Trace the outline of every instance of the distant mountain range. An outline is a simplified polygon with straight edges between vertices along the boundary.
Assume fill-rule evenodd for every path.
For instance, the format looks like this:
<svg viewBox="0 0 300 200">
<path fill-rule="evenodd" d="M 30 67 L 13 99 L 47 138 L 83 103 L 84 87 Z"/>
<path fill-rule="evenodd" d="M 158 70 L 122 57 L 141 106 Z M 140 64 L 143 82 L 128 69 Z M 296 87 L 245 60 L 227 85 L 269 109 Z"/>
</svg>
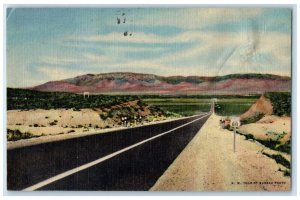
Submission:
<svg viewBox="0 0 300 200">
<path fill-rule="evenodd" d="M 291 91 L 291 79 L 290 77 L 267 74 L 234 74 L 222 76 L 209 77 L 195 76 L 171 76 L 167 77 L 150 74 L 146 74 L 122 72 L 117 72 L 115 73 L 91 74 L 82 75 L 72 78 L 56 81 L 52 81 L 30 88 L 31 89 L 41 91 L 57 91 L 78 93 L 87 92 L 93 93 L 130 94 L 163 94 L 167 95 L 196 94 L 258 94 L 269 91 Z"/>
</svg>

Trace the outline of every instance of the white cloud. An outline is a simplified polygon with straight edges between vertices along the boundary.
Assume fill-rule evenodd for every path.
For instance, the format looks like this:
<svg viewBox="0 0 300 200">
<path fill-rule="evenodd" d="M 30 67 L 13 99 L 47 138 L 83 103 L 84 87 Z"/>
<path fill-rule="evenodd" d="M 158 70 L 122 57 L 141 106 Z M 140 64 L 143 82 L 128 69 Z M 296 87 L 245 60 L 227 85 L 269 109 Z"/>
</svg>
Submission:
<svg viewBox="0 0 300 200">
<path fill-rule="evenodd" d="M 90 49 L 101 50 L 105 49 L 105 51 L 111 51 L 120 53 L 127 52 L 136 52 L 155 51 L 163 51 L 167 50 L 167 48 L 156 46 L 144 46 L 146 47 L 137 46 L 128 48 L 126 45 L 122 46 L 116 43 L 117 44 L 110 44 L 109 46 L 97 43 L 91 43 L 93 42 L 86 44 L 74 44 L 66 43 L 68 44 L 63 44 L 64 47 L 80 49 Z M 102 41 L 104 40 L 99 40 Z M 111 42 L 113 42 L 112 40 Z"/>
<path fill-rule="evenodd" d="M 64 68 L 60 66 L 55 67 L 51 66 L 41 66 L 37 68 L 37 72 L 41 74 L 40 80 L 41 79 L 43 83 L 47 81 L 56 80 L 60 80 L 70 78 L 77 76 L 81 74 L 85 74 L 88 73 L 84 70 L 80 70 L 71 68 Z"/>
<path fill-rule="evenodd" d="M 115 32 L 107 34 L 90 36 L 83 36 L 78 39 L 78 37 L 75 41 L 74 39 L 69 37 L 68 40 L 70 41 L 79 42 L 77 41 L 86 42 L 109 42 L 117 44 L 118 43 L 137 43 L 152 44 L 159 43 L 163 44 L 174 43 L 195 42 L 200 41 L 203 39 L 202 38 L 198 31 L 189 31 L 177 35 L 169 36 L 164 36 L 153 34 L 148 34 L 141 32 L 135 32 L 133 36 L 129 36 L 125 37 L 120 33 L 119 32 Z"/>
<path fill-rule="evenodd" d="M 95 66 L 104 66 L 108 68 L 130 69 L 133 71 L 144 69 L 152 69 L 153 73 L 161 73 L 161 75 L 174 75 L 178 74 L 191 75 L 203 75 L 207 74 L 214 75 L 219 75 L 231 73 L 246 73 L 250 72 L 265 73 L 280 73 L 285 75 L 289 74 L 291 60 L 289 48 L 290 50 L 291 39 L 289 35 L 281 33 L 266 33 L 260 32 L 253 34 L 247 32 L 231 33 L 193 31 L 189 31 L 173 36 L 161 36 L 150 34 L 141 33 L 132 39 L 131 42 L 146 43 L 178 43 L 178 45 L 187 42 L 191 42 L 190 48 L 179 48 L 174 51 L 163 51 L 157 58 L 146 58 L 139 60 L 132 60 L 129 58 L 122 57 L 122 53 L 113 51 L 104 56 L 100 55 L 90 54 L 84 55 L 84 58 L 91 62 L 85 61 L 90 64 L 94 63 Z M 80 40 L 94 42 L 101 41 L 112 42 L 128 41 L 122 37 L 117 37 L 118 32 L 105 35 L 89 36 L 82 36 Z M 130 46 L 130 42 L 128 42 L 128 49 L 138 50 L 140 47 Z M 118 48 L 113 45 L 108 52 Z M 119 59 L 115 59 L 117 54 Z"/>
<path fill-rule="evenodd" d="M 238 20 L 251 18 L 260 15 L 263 11 L 263 9 L 257 8 L 191 8 L 187 9 L 176 9 L 178 10 L 170 9 L 163 9 L 161 14 L 155 15 L 144 15 L 138 18 L 135 18 L 134 21 L 135 25 L 145 25 L 154 24 L 157 26 L 175 26 L 179 28 L 188 29 L 199 29 L 210 25 L 222 23 L 233 22 Z"/>
<path fill-rule="evenodd" d="M 236 34 L 224 33 L 193 31 L 189 31 L 184 33 L 169 37 L 141 33 L 134 37 L 132 42 L 147 43 L 175 43 L 189 42 L 193 41 L 191 48 L 183 49 L 179 49 L 175 52 L 162 53 L 159 57 L 152 59 L 145 58 L 140 60 L 132 60 L 129 58 L 122 57 L 122 51 L 128 48 L 122 47 L 119 53 L 110 50 L 118 49 L 119 47 L 111 46 L 106 55 L 91 53 L 84 53 L 81 57 L 73 58 L 55 58 L 48 57 L 44 58 L 45 62 L 57 65 L 57 67 L 45 66 L 40 66 L 37 70 L 44 75 L 46 80 L 58 80 L 73 77 L 82 74 L 107 72 L 111 69 L 122 71 L 144 72 L 170 76 L 171 75 L 208 75 L 212 76 L 233 73 L 246 73 L 250 72 L 265 73 L 281 73 L 284 75 L 290 74 L 288 69 L 291 61 L 289 50 L 290 38 L 287 34 L 273 33 L 264 34 L 260 33 L 254 36 L 260 39 L 254 38 L 244 33 L 234 33 Z M 128 40 L 121 37 L 116 37 L 117 32 L 112 34 L 84 37 L 80 40 L 95 42 L 100 41 L 110 41 L 114 42 Z M 77 64 L 80 63 L 86 67 L 80 70 L 76 69 L 63 67 L 64 64 Z M 132 49 L 137 51 L 141 48 L 129 47 L 128 49 Z M 271 59 L 264 57 L 266 55 L 271 56 Z"/>
<path fill-rule="evenodd" d="M 84 60 L 77 58 L 72 57 L 74 58 L 72 58 L 52 56 L 54 57 L 46 56 L 45 56 L 40 59 L 41 64 L 42 63 L 48 65 L 67 65 L 75 63 L 81 62 Z"/>
<path fill-rule="evenodd" d="M 83 55 L 83 59 L 86 63 L 91 64 L 111 64 L 114 59 L 113 57 L 106 56 L 106 55 L 90 53 L 87 53 Z"/>
</svg>

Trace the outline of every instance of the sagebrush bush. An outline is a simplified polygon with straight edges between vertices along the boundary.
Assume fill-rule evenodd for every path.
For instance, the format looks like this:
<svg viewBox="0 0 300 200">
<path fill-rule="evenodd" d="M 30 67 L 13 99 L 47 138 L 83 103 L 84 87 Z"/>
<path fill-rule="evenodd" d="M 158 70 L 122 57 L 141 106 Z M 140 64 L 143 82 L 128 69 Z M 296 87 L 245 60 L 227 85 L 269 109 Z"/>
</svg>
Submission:
<svg viewBox="0 0 300 200">
<path fill-rule="evenodd" d="M 36 137 L 38 136 L 34 136 L 32 133 L 28 132 L 24 132 L 24 133 L 17 129 L 15 130 L 7 129 L 7 141 L 16 141 L 22 139 L 26 139 L 34 137 Z"/>
<path fill-rule="evenodd" d="M 264 117 L 266 115 L 262 113 L 255 113 L 253 116 L 246 118 L 242 120 L 241 119 L 241 124 L 247 124 L 254 123 L 258 121 Z"/>
<path fill-rule="evenodd" d="M 289 92 L 267 92 L 269 93 L 265 93 L 264 96 L 269 99 L 270 99 L 271 102 L 273 107 L 273 111 L 275 115 L 281 116 L 286 115 L 286 116 L 290 116 L 291 112 L 291 93 Z"/>
</svg>

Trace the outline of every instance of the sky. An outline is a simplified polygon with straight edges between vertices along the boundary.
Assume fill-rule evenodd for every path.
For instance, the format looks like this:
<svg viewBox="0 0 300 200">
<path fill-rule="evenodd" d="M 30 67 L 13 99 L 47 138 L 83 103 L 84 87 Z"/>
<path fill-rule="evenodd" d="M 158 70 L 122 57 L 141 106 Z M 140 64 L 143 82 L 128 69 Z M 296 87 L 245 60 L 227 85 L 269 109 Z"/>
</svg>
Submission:
<svg viewBox="0 0 300 200">
<path fill-rule="evenodd" d="M 53 80 L 60 80 L 90 73 L 127 72 L 146 73 L 167 76 L 181 75 L 186 76 L 218 76 L 237 73 L 265 73 L 290 76 L 291 72 L 291 9 L 287 8 L 12 8 L 8 8 L 6 19 L 6 49 L 7 87 L 30 87 Z M 119 25 L 117 21 L 117 17 L 121 20 Z M 125 31 L 129 34 L 124 36 Z"/>
</svg>

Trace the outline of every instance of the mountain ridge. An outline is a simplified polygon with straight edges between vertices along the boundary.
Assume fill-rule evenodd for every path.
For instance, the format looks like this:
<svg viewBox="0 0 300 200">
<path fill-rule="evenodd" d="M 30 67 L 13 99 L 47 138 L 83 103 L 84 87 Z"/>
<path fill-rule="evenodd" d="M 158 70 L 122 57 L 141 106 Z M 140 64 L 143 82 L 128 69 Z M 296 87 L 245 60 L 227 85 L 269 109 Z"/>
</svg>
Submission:
<svg viewBox="0 0 300 200">
<path fill-rule="evenodd" d="M 260 74 L 256 73 L 242 74 L 232 74 L 221 76 L 161 76 L 153 74 L 149 74 L 128 72 L 113 72 L 109 73 L 91 74 L 86 74 L 66 79 L 55 81 L 50 81 L 40 85 L 35 86 L 29 89 L 41 91 L 58 91 L 80 93 L 84 92 L 97 93 L 115 93 L 158 94 L 251 94 L 255 94 L 270 91 L 290 91 L 291 83 L 291 78 L 287 76 L 282 76 L 270 74 Z"/>
</svg>

